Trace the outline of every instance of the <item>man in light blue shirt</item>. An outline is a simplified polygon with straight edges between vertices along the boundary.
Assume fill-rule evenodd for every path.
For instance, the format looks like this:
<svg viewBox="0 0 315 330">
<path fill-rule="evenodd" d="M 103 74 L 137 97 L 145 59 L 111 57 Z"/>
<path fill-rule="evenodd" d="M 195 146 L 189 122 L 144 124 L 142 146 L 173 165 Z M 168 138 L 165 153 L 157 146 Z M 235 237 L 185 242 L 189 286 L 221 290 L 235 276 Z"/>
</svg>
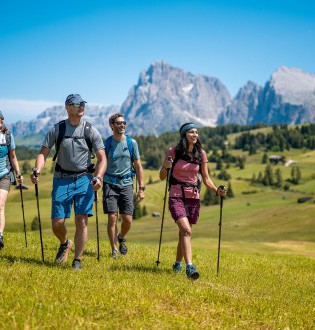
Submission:
<svg viewBox="0 0 315 330">
<path fill-rule="evenodd" d="M 131 227 L 134 207 L 133 192 L 133 178 L 135 175 L 139 185 L 139 189 L 137 195 L 137 201 L 139 202 L 143 200 L 145 196 L 144 192 L 145 188 L 141 161 L 137 143 L 134 139 L 125 134 L 126 121 L 121 113 L 116 113 L 110 117 L 109 124 L 113 132 L 112 136 L 108 137 L 105 143 L 105 147 L 107 159 L 107 169 L 104 177 L 103 198 L 103 203 L 104 213 L 108 215 L 108 220 L 107 231 L 112 251 L 112 257 L 117 258 L 120 252 L 123 255 L 127 254 L 128 249 L 126 245 L 126 235 Z M 116 236 L 116 230 L 118 214 L 118 209 L 122 218 L 121 231 Z M 116 245 L 117 241 L 119 244 L 119 252 Z"/>
</svg>

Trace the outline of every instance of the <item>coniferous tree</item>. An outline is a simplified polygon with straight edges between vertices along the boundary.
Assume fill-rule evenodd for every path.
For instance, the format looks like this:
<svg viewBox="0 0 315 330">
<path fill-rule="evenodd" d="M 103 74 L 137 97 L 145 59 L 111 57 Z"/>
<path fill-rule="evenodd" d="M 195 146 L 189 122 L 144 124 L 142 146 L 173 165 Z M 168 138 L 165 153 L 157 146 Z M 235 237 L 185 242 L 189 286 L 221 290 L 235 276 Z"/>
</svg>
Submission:
<svg viewBox="0 0 315 330">
<path fill-rule="evenodd" d="M 272 169 L 270 164 L 268 164 L 265 169 L 265 172 L 262 182 L 265 186 L 269 186 L 274 184 L 274 178 Z"/>
<path fill-rule="evenodd" d="M 146 205 L 144 205 L 142 211 L 142 216 L 146 216 L 148 214 L 147 210 Z"/>
<path fill-rule="evenodd" d="M 228 183 L 227 194 L 228 197 L 231 198 L 235 197 L 232 187 L 230 180 Z"/>
<path fill-rule="evenodd" d="M 278 187 L 282 187 L 283 185 L 283 180 L 281 171 L 278 167 L 275 172 L 275 179 L 276 177 L 275 182 L 276 180 L 275 185 Z"/>
<path fill-rule="evenodd" d="M 256 177 L 255 173 L 254 173 L 251 180 L 251 183 L 256 183 Z"/>
<path fill-rule="evenodd" d="M 298 184 L 300 183 L 302 177 L 301 172 L 299 166 L 298 168 L 297 166 L 296 171 L 295 183 Z"/>
<path fill-rule="evenodd" d="M 294 165 L 291 170 L 291 177 L 290 181 L 293 183 L 295 183 L 296 172 L 296 168 Z"/>
<path fill-rule="evenodd" d="M 262 172 L 259 172 L 258 178 L 257 179 L 257 183 L 260 183 L 261 185 L 263 178 Z"/>
<path fill-rule="evenodd" d="M 223 163 L 221 159 L 218 159 L 217 163 L 216 164 L 216 170 L 221 170 L 223 167 Z"/>
<path fill-rule="evenodd" d="M 267 164 L 268 162 L 268 157 L 267 153 L 264 153 L 263 157 L 262 158 L 262 164 Z"/>
<path fill-rule="evenodd" d="M 205 206 L 209 206 L 210 204 L 211 195 L 210 190 L 207 189 L 204 195 L 203 202 Z"/>
<path fill-rule="evenodd" d="M 220 197 L 216 196 L 216 193 L 211 191 L 207 189 L 205 193 L 203 201 L 204 205 L 208 206 L 211 205 L 219 204 L 219 198 Z"/>
<path fill-rule="evenodd" d="M 31 172 L 32 168 L 28 160 L 27 160 L 23 162 L 22 167 L 22 174 L 25 174 Z"/>
<path fill-rule="evenodd" d="M 134 211 L 133 217 L 136 221 L 136 219 L 140 219 L 142 216 L 142 210 L 140 205 L 141 204 L 136 202 L 134 208 L 135 206 Z"/>
</svg>

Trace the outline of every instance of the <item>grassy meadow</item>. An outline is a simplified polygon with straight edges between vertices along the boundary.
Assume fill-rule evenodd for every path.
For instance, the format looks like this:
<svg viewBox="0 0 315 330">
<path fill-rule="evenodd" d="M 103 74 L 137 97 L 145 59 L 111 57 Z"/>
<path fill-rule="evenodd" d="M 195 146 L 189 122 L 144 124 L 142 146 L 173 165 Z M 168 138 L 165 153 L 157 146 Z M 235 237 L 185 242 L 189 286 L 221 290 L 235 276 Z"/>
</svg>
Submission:
<svg viewBox="0 0 315 330">
<path fill-rule="evenodd" d="M 141 329 L 146 328 L 161 329 L 230 328 L 241 329 L 315 329 L 315 299 L 315 170 L 315 151 L 293 150 L 282 152 L 286 157 L 297 161 L 302 173 L 302 182 L 298 185 L 290 184 L 290 189 L 286 191 L 260 185 L 252 185 L 250 181 L 254 173 L 264 172 L 266 164 L 261 164 L 262 154 L 250 156 L 246 153 L 246 164 L 244 170 L 231 166 L 227 172 L 232 175 L 231 183 L 236 198 L 224 199 L 221 249 L 220 276 L 216 277 L 216 266 L 218 235 L 219 205 L 202 206 L 199 224 L 193 227 L 193 259 L 202 277 L 196 282 L 187 281 L 184 273 L 176 275 L 172 273 L 171 266 L 174 261 L 178 233 L 175 225 L 166 211 L 160 260 L 160 267 L 156 266 L 161 217 L 151 217 L 152 212 L 162 212 L 165 183 L 158 180 L 158 171 L 145 170 L 146 182 L 151 177 L 152 184 L 147 185 L 145 204 L 149 214 L 135 221 L 127 238 L 130 251 L 127 256 L 114 260 L 109 257 L 110 251 L 106 233 L 106 220 L 99 201 L 99 216 L 101 247 L 101 262 L 96 261 L 96 239 L 95 216 L 89 219 L 89 238 L 81 272 L 71 271 L 72 251 L 66 267 L 55 267 L 53 262 L 59 243 L 53 236 L 50 227 L 51 158 L 47 163 L 46 170 L 40 178 L 39 189 L 41 218 L 45 251 L 45 264 L 41 262 L 39 231 L 31 231 L 31 223 L 37 212 L 34 188 L 27 176 L 24 181 L 31 189 L 23 191 L 24 204 L 28 233 L 28 247 L 25 249 L 20 197 L 19 190 L 11 190 L 6 207 L 5 247 L 0 253 L 0 294 L 1 310 L 0 327 L 11 329 L 73 328 L 103 329 L 112 328 Z M 273 166 L 273 170 L 280 166 L 284 180 L 290 178 L 291 168 L 281 165 Z M 74 227 L 73 218 L 67 220 L 69 237 L 73 239 Z M 313 197 L 309 202 L 296 203 L 300 197 Z M 216 175 L 215 164 L 209 164 L 211 174 Z M 228 184 L 214 178 L 216 184 Z M 235 156 L 241 152 L 234 150 Z"/>
</svg>

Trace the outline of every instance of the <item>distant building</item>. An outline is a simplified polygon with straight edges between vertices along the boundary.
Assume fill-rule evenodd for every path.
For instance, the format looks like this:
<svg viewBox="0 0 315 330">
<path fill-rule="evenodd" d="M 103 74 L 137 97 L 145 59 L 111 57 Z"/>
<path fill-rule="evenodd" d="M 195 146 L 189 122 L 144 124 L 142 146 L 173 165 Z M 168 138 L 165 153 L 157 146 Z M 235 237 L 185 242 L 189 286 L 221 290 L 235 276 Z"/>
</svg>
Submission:
<svg viewBox="0 0 315 330">
<path fill-rule="evenodd" d="M 269 162 L 273 164 L 278 164 L 279 162 L 283 164 L 285 164 L 285 157 L 281 155 L 270 155 L 269 158 Z"/>
</svg>

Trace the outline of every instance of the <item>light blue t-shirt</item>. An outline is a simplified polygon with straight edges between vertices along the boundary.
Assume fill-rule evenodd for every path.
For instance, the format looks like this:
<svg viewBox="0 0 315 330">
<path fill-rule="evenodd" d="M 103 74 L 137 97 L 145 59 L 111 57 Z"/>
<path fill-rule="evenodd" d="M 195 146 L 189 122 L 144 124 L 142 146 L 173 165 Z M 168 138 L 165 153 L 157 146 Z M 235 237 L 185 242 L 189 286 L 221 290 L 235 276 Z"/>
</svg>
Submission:
<svg viewBox="0 0 315 330">
<path fill-rule="evenodd" d="M 6 144 L 6 139 L 5 134 L 4 132 L 0 132 L 0 178 L 2 178 L 8 174 L 9 174 L 8 163 L 8 157 L 9 150 L 15 150 L 15 145 L 13 136 L 11 133 L 11 143 L 9 147 L 9 149 L 8 148 Z"/>
<path fill-rule="evenodd" d="M 123 176 L 127 176 L 130 172 L 132 167 L 130 154 L 126 138 L 122 141 L 118 142 L 112 137 L 111 147 L 107 156 L 107 169 L 104 178 L 104 182 L 115 185 L 120 186 L 127 186 L 132 184 L 132 177 L 122 178 Z M 140 159 L 140 155 L 137 142 L 132 138 L 133 150 L 133 156 L 134 160 Z"/>
</svg>

